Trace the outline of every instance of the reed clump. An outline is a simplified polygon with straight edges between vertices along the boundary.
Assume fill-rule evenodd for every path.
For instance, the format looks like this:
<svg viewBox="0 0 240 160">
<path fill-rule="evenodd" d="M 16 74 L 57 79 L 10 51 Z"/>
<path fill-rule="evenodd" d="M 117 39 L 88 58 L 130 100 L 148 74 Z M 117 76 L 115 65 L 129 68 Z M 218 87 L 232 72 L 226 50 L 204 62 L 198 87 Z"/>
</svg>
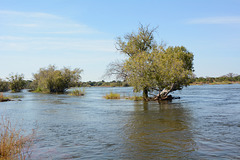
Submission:
<svg viewBox="0 0 240 160">
<path fill-rule="evenodd" d="M 23 130 L 19 129 L 18 131 L 15 127 L 12 127 L 11 122 L 7 119 L 2 116 L 1 118 L 0 125 L 0 160 L 15 160 L 17 159 L 24 160 L 30 157 L 31 152 L 30 149 L 33 143 L 33 140 L 35 136 L 35 132 L 33 129 L 33 133 L 27 136 L 24 136 L 23 134 Z"/>
<path fill-rule="evenodd" d="M 69 95 L 74 96 L 84 96 L 85 94 L 85 89 L 81 90 L 82 89 L 76 89 L 74 90 L 69 93 Z"/>
<path fill-rule="evenodd" d="M 107 99 L 120 99 L 120 94 L 111 92 L 110 93 L 105 95 L 104 98 Z"/>
</svg>

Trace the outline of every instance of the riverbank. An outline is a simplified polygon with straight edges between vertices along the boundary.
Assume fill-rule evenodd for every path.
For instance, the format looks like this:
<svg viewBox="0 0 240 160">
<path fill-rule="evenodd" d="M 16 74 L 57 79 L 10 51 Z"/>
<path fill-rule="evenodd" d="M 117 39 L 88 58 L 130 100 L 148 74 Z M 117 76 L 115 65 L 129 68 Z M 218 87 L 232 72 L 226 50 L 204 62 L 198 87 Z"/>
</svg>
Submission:
<svg viewBox="0 0 240 160">
<path fill-rule="evenodd" d="M 8 97 L 3 96 L 3 94 L 0 94 L 0 102 L 1 102 L 11 101 L 12 100 Z"/>
</svg>

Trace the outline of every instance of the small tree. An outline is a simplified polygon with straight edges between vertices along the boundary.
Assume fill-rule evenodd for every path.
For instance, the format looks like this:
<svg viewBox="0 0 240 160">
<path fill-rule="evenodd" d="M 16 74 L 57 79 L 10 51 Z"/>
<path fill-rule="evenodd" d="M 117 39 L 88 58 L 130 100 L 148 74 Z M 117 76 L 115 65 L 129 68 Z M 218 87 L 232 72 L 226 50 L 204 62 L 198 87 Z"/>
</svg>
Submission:
<svg viewBox="0 0 240 160">
<path fill-rule="evenodd" d="M 77 84 L 81 78 L 80 74 L 83 70 L 77 68 L 73 70 L 70 69 L 65 67 L 63 69 L 59 70 L 53 65 L 49 65 L 49 67 L 47 68 L 41 68 L 39 71 L 39 73 L 34 74 L 34 79 L 32 83 L 33 89 L 37 91 L 43 92 L 56 93 L 61 93 L 65 92 L 66 89 L 75 85 L 77 85 Z"/>
<path fill-rule="evenodd" d="M 20 92 L 23 88 L 24 90 L 25 84 L 24 75 L 22 74 L 18 75 L 20 74 L 15 74 L 10 75 L 7 79 L 9 80 L 9 88 L 10 88 L 12 92 Z"/>
</svg>

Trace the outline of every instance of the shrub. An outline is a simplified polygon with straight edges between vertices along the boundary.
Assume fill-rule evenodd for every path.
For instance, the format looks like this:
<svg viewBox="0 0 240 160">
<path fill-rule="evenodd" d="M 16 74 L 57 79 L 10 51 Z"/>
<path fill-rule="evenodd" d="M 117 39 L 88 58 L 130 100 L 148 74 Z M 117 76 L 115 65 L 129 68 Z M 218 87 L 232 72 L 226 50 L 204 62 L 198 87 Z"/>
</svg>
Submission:
<svg viewBox="0 0 240 160">
<path fill-rule="evenodd" d="M 39 71 L 39 73 L 34 74 L 34 79 L 31 85 L 32 90 L 37 90 L 42 92 L 55 93 L 61 93 L 65 92 L 67 88 L 75 86 L 78 84 L 81 77 L 80 75 L 83 70 L 77 68 L 73 70 L 72 70 L 69 68 L 64 67 L 63 69 L 59 70 L 54 66 L 51 65 L 47 68 L 41 68 Z"/>
<path fill-rule="evenodd" d="M 110 93 L 105 95 L 104 98 L 107 99 L 120 99 L 120 94 L 111 92 Z"/>
<path fill-rule="evenodd" d="M 8 82 L 4 81 L 1 79 L 0 80 L 0 92 L 5 92 L 9 90 L 9 87 Z"/>
<path fill-rule="evenodd" d="M 35 134 L 33 130 L 33 133 L 27 136 L 23 136 L 22 132 L 24 131 L 20 130 L 16 130 L 13 126 L 12 128 L 11 122 L 7 119 L 4 119 L 3 115 L 0 124 L 0 160 L 11 159 L 11 160 L 18 159 L 24 160 L 30 157 L 30 147 L 31 147 L 33 143 L 33 139 Z"/>
<path fill-rule="evenodd" d="M 19 92 L 24 88 L 26 83 L 24 79 L 24 75 L 22 74 L 18 75 L 20 74 L 15 74 L 10 75 L 7 79 L 9 80 L 9 88 L 10 88 L 12 92 Z"/>
<path fill-rule="evenodd" d="M 81 90 L 82 89 L 76 89 L 72 91 L 71 91 L 69 95 L 76 96 L 84 96 L 85 94 L 85 89 Z"/>
</svg>

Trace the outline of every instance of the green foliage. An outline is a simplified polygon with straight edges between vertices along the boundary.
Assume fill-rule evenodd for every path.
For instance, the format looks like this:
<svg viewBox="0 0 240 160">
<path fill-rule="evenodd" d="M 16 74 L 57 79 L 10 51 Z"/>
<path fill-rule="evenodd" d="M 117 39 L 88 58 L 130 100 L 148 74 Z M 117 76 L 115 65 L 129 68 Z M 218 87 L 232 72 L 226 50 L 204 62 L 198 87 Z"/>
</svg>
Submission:
<svg viewBox="0 0 240 160">
<path fill-rule="evenodd" d="M 82 89 L 76 89 L 74 90 L 69 93 L 69 95 L 76 96 L 84 96 L 85 94 L 85 89 L 81 90 Z"/>
<path fill-rule="evenodd" d="M 189 52 L 185 53 L 181 50 L 172 53 L 172 46 L 170 52 L 168 49 L 164 50 L 163 49 L 159 50 L 155 50 L 150 53 L 143 52 L 129 58 L 125 63 L 125 69 L 129 72 L 127 79 L 130 85 L 132 85 L 137 92 L 141 91 L 144 87 L 151 88 L 156 88 L 159 90 L 167 89 L 171 89 L 174 84 L 174 90 L 182 89 L 183 86 L 187 86 L 189 84 L 192 73 L 192 63 L 189 67 L 182 59 L 183 56 L 187 60 L 193 57 Z M 174 49 L 180 47 L 175 47 Z M 186 49 L 182 47 L 181 48 Z"/>
<path fill-rule="evenodd" d="M 5 92 L 9 90 L 9 85 L 7 81 L 2 81 L 4 80 L 0 79 L 0 92 Z"/>
<path fill-rule="evenodd" d="M 80 75 L 83 70 L 77 68 L 73 70 L 70 69 L 65 67 L 63 69 L 59 70 L 53 65 L 51 65 L 47 68 L 41 68 L 39 71 L 39 73 L 34 74 L 34 79 L 32 83 L 32 89 L 36 91 L 42 92 L 55 93 L 61 93 L 65 92 L 67 88 L 75 86 L 79 81 L 81 78 L 81 76 Z"/>
<path fill-rule="evenodd" d="M 31 87 L 32 81 L 30 80 L 25 80 L 25 88 L 27 89 L 31 89 Z"/>
<path fill-rule="evenodd" d="M 24 79 L 24 75 L 22 74 L 18 75 L 20 74 L 15 74 L 10 75 L 7 79 L 9 80 L 9 88 L 10 88 L 12 92 L 19 92 L 23 89 L 24 89 L 26 83 Z"/>
<path fill-rule="evenodd" d="M 120 94 L 111 92 L 110 93 L 105 95 L 104 98 L 107 99 L 120 99 Z"/>
<path fill-rule="evenodd" d="M 129 56 L 130 57 L 135 55 L 141 52 L 150 52 L 155 49 L 157 48 L 157 44 L 155 40 L 154 39 L 154 33 L 156 29 L 157 28 L 151 29 L 149 29 L 149 26 L 144 26 L 140 24 L 140 26 L 138 30 L 138 34 L 133 32 L 129 34 L 126 34 L 123 38 L 119 37 L 117 39 L 116 46 L 117 44 L 117 49 L 121 52 Z"/>
<path fill-rule="evenodd" d="M 143 91 L 143 99 L 146 100 L 148 99 L 148 92 L 152 90 L 158 90 L 159 92 L 158 97 L 166 97 L 170 92 L 181 89 L 185 86 L 189 85 L 190 81 L 192 77 L 193 67 L 193 54 L 186 49 L 185 47 L 181 46 L 177 46 L 175 47 L 171 46 L 165 49 L 165 45 L 157 45 L 157 44 L 154 38 L 154 33 L 156 29 L 149 29 L 149 25 L 145 27 L 141 25 L 140 26 L 137 33 L 126 34 L 123 38 L 118 38 L 117 43 L 117 49 L 122 53 L 128 55 L 128 59 L 122 64 L 114 65 L 107 70 L 112 74 L 118 73 L 120 75 L 125 75 L 125 79 L 134 89 L 137 92 Z"/>
</svg>

